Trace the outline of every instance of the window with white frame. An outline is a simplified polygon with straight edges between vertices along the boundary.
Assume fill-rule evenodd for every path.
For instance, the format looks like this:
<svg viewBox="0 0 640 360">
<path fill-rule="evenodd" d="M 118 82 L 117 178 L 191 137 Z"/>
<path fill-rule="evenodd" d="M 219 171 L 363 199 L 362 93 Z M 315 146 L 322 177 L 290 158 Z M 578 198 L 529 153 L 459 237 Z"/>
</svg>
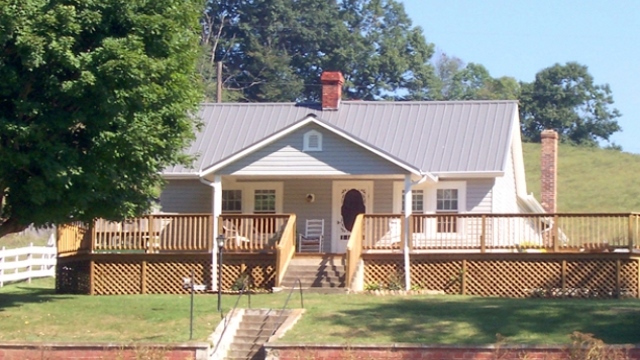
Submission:
<svg viewBox="0 0 640 360">
<path fill-rule="evenodd" d="M 314 151 L 322 151 L 322 134 L 316 130 L 312 130 L 305 133 L 303 139 L 303 151 L 309 152 Z"/>
<path fill-rule="evenodd" d="M 424 190 L 412 190 L 412 213 L 418 213 L 420 214 L 424 213 Z M 413 226 L 413 232 L 422 233 L 424 228 L 422 221 L 414 221 Z M 405 193 L 402 189 L 402 200 L 401 213 L 404 213 L 405 205 Z"/>
<path fill-rule="evenodd" d="M 412 212 L 417 213 L 423 213 L 424 211 L 424 191 L 422 190 L 412 190 Z M 405 204 L 405 193 L 403 189 L 402 194 L 402 202 L 401 211 L 404 212 Z"/>
<path fill-rule="evenodd" d="M 242 190 L 222 190 L 222 213 L 242 213 Z"/>
<path fill-rule="evenodd" d="M 454 215 L 446 215 L 449 214 L 456 214 L 459 210 L 459 193 L 458 189 L 451 189 L 444 188 L 436 190 L 436 212 L 439 216 L 437 218 L 437 231 L 443 233 L 457 233 L 457 217 Z"/>
<path fill-rule="evenodd" d="M 276 213 L 276 190 L 272 189 L 256 189 L 254 193 L 254 212 L 257 213 L 269 214 L 270 213 Z"/>
</svg>

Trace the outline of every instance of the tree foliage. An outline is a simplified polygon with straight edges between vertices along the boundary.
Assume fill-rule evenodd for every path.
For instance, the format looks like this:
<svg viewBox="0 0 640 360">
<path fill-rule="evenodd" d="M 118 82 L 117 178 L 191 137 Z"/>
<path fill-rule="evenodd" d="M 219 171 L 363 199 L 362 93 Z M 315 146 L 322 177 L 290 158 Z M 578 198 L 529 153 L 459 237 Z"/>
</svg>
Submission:
<svg viewBox="0 0 640 360">
<path fill-rule="evenodd" d="M 586 66 L 573 62 L 569 62 L 564 65 L 556 64 L 537 73 L 534 82 L 521 84 L 522 88 L 520 102 L 520 114 L 523 137 L 528 141 L 540 142 L 540 133 L 545 129 L 555 129 L 563 141 L 581 145 L 597 145 L 599 140 L 609 140 L 609 136 L 621 129 L 615 119 L 621 115 L 618 110 L 609 108 L 614 102 L 608 85 L 595 85 L 593 79 Z"/>
<path fill-rule="evenodd" d="M 201 99 L 195 66 L 198 55 L 199 17 L 202 9 L 196 0 L 0 0 L 0 124 L 0 237 L 22 229 L 29 224 L 43 225 L 78 220 L 88 221 L 96 217 L 115 219 L 140 214 L 148 208 L 150 199 L 157 195 L 162 181 L 159 172 L 168 165 L 186 161 L 181 152 L 193 135 L 194 120 L 189 115 Z"/>
<path fill-rule="evenodd" d="M 518 82 L 512 77 L 492 78 L 487 69 L 483 66 L 479 64 L 471 63 L 466 64 L 460 59 L 456 57 L 450 57 L 445 54 L 440 54 L 435 63 L 435 69 L 436 79 L 432 83 L 429 93 L 429 98 L 437 100 L 513 100 L 518 98 L 520 89 Z"/>
<path fill-rule="evenodd" d="M 434 47 L 426 41 L 420 28 L 412 26 L 402 4 L 393 0 L 343 0 L 337 1 L 315 0 L 258 0 L 252 1 L 224 0 L 209 2 L 203 21 L 202 42 L 208 56 L 201 62 L 201 72 L 206 80 L 213 81 L 214 62 L 222 61 L 224 65 L 223 83 L 226 92 L 234 92 L 228 98 L 245 101 L 276 101 L 317 100 L 320 95 L 319 77 L 323 70 L 341 70 L 345 77 L 345 97 L 371 100 L 394 96 L 394 92 L 411 93 L 422 91 L 433 78 L 433 68 L 429 63 Z"/>
</svg>

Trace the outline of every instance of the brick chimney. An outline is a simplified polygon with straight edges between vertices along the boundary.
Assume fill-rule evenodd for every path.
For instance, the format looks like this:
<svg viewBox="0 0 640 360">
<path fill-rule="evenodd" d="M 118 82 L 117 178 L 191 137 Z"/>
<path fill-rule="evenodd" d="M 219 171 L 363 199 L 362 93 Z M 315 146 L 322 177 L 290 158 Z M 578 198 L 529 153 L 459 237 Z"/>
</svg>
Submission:
<svg viewBox="0 0 640 360">
<path fill-rule="evenodd" d="M 338 110 L 339 105 L 342 93 L 342 86 L 344 82 L 344 79 L 341 72 L 337 71 L 324 71 L 321 76 L 322 90 L 322 110 Z"/>
<path fill-rule="evenodd" d="M 547 213 L 557 213 L 557 165 L 558 133 L 554 130 L 544 130 L 541 134 L 541 204 Z"/>
</svg>

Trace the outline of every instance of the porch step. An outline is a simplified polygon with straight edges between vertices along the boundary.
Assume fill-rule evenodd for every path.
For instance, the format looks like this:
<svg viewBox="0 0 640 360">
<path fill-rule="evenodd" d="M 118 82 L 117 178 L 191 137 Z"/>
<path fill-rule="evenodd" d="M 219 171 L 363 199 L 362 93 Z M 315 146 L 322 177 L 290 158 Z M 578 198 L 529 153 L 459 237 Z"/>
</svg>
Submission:
<svg viewBox="0 0 640 360">
<path fill-rule="evenodd" d="M 302 288 L 313 289 L 329 289 L 334 288 L 345 289 L 345 273 L 346 269 L 344 263 L 345 259 L 344 255 L 325 255 L 312 256 L 308 255 L 301 256 L 297 255 L 291 261 L 281 285 L 284 288 L 289 288 L 301 286 Z M 301 285 L 295 280 L 300 279 Z"/>
<path fill-rule="evenodd" d="M 247 309 L 240 322 L 239 327 L 230 346 L 225 359 L 234 360 L 245 359 L 264 359 L 265 356 L 263 346 L 275 331 L 287 318 L 292 311 L 286 310 L 280 315 L 281 311 L 277 310 L 263 309 Z"/>
</svg>

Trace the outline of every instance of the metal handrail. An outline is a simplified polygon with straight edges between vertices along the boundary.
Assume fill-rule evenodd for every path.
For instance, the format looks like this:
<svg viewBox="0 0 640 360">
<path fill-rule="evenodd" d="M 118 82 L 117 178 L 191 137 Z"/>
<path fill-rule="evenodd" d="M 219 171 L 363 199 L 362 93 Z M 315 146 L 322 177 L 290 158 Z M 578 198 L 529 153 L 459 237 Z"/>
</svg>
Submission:
<svg viewBox="0 0 640 360">
<path fill-rule="evenodd" d="M 286 300 L 279 314 L 277 319 L 276 322 L 277 327 L 274 328 L 270 336 L 270 337 L 274 335 L 280 325 L 280 320 L 287 306 L 292 294 L 296 287 L 292 287 L 290 290 Z M 301 280 L 297 277 L 294 282 L 294 286 L 296 281 L 297 282 L 299 286 L 300 295 L 301 307 L 302 308 L 304 308 L 303 295 Z"/>
<path fill-rule="evenodd" d="M 228 314 L 235 314 L 240 299 L 245 292 L 245 288 L 246 288 L 248 284 L 249 276 L 243 280 L 242 286 L 239 293 L 233 308 Z M 230 319 L 234 316 L 230 316 L 226 320 L 224 316 L 222 309 L 220 312 L 221 319 L 225 319 L 225 323 L 224 327 L 216 344 L 214 348 L 213 353 L 215 353 L 227 329 Z M 249 291 L 247 292 L 248 298 L 248 308 L 251 309 L 251 292 Z"/>
</svg>

